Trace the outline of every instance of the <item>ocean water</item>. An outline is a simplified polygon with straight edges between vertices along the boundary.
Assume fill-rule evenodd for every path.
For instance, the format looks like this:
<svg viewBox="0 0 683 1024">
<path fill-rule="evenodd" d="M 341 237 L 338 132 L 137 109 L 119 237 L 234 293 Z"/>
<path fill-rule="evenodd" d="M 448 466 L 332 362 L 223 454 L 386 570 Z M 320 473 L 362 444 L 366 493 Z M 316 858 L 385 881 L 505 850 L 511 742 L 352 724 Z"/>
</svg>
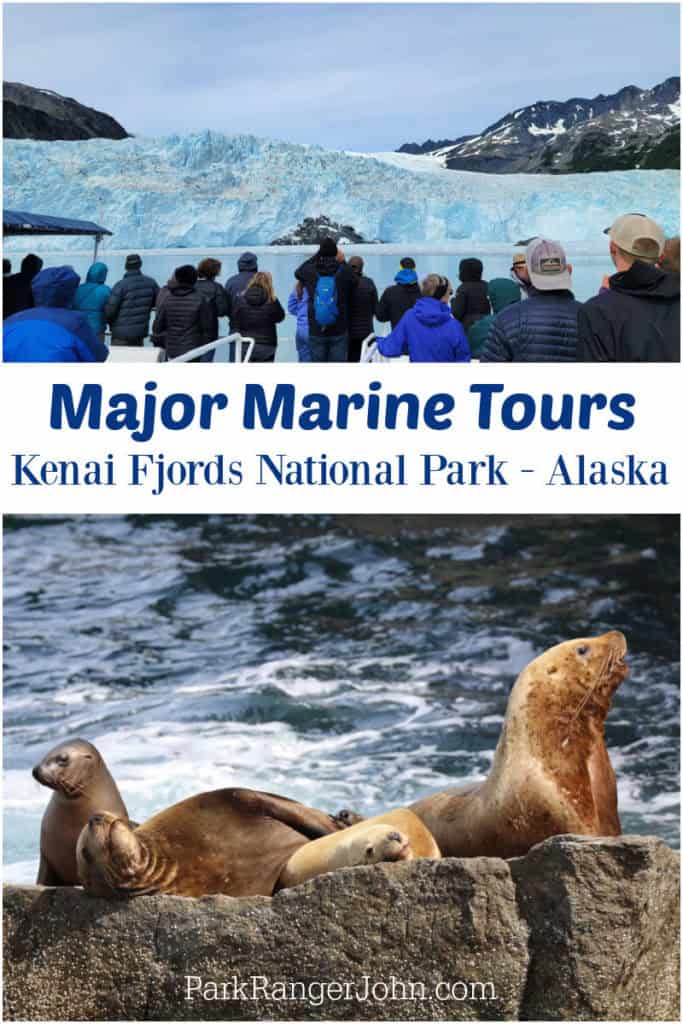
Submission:
<svg viewBox="0 0 683 1024">
<path fill-rule="evenodd" d="M 100 748 L 136 821 L 201 790 L 239 785 L 279 792 L 333 812 L 347 805 L 369 815 L 459 782 L 486 777 L 514 679 L 528 661 L 556 642 L 619 627 L 629 639 L 631 673 L 617 692 L 605 731 L 618 781 L 623 831 L 656 835 L 679 845 L 679 525 L 674 516 L 374 517 L 287 516 L 223 517 L 7 517 L 4 524 L 4 873 L 7 881 L 32 882 L 36 873 L 40 820 L 51 793 L 32 779 L 31 768 L 56 742 L 80 735 Z"/>
<path fill-rule="evenodd" d="M 411 255 L 416 259 L 420 279 L 432 272 L 448 276 L 457 287 L 459 259 L 476 256 L 483 260 L 485 279 L 509 276 L 512 255 L 517 249 L 509 244 L 475 243 L 460 243 L 446 246 L 404 245 L 360 245 L 343 247 L 347 257 L 359 253 L 365 261 L 364 273 L 375 281 L 380 296 L 384 288 L 392 284 L 402 256 Z M 237 259 L 245 247 L 224 249 L 185 249 L 142 251 L 144 273 L 151 274 L 162 286 L 177 266 L 188 263 L 196 264 L 204 257 L 210 255 L 222 262 L 221 283 L 237 271 Z M 595 243 L 577 242 L 566 246 L 568 260 L 572 263 L 575 296 L 582 302 L 597 293 L 604 275 L 614 271 L 603 237 Z M 275 291 L 285 309 L 294 283 L 294 270 L 315 251 L 317 247 L 273 247 L 255 246 L 250 249 L 259 256 L 259 268 L 273 273 Z M 44 239 L 34 239 L 32 250 L 44 258 L 46 266 L 69 264 L 84 278 L 92 261 L 92 247 L 83 252 L 46 252 Z M 277 361 L 296 361 L 295 320 L 289 313 L 278 329 Z M 103 250 L 98 255 L 109 267 L 108 284 L 112 285 L 123 275 L 126 252 Z M 387 334 L 391 325 L 376 323 L 377 334 Z M 17 269 L 23 254 L 7 252 Z M 217 353 L 217 361 L 227 360 L 224 350 Z M 220 325 L 227 328 L 227 320 L 222 320 Z"/>
</svg>

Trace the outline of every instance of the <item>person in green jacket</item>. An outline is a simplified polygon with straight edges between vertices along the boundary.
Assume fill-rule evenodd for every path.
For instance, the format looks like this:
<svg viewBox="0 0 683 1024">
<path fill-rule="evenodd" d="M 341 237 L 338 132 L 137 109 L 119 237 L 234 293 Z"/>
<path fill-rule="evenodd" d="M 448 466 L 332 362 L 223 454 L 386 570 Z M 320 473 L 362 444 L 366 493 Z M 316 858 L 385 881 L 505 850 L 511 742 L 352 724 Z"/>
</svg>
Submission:
<svg viewBox="0 0 683 1024">
<path fill-rule="evenodd" d="M 478 320 L 467 330 L 467 337 L 473 359 L 478 359 L 487 339 L 490 326 L 497 314 L 507 307 L 521 300 L 521 288 L 517 283 L 509 279 L 497 278 L 490 281 L 488 285 L 488 294 L 493 313 Z"/>
<path fill-rule="evenodd" d="M 94 262 L 88 271 L 85 283 L 79 285 L 74 298 L 72 308 L 85 314 L 89 324 L 99 339 L 103 343 L 106 327 L 106 323 L 104 315 L 104 307 L 111 293 L 111 288 L 104 284 L 108 271 L 107 265 L 101 262 Z"/>
</svg>

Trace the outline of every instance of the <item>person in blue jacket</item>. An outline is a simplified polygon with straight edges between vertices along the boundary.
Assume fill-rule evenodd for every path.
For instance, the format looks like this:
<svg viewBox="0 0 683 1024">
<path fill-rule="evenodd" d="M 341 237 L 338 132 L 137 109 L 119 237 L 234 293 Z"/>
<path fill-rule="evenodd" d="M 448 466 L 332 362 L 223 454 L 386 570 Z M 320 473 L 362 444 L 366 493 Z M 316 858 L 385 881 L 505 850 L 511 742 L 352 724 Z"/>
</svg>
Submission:
<svg viewBox="0 0 683 1024">
<path fill-rule="evenodd" d="M 297 281 L 288 299 L 288 312 L 296 317 L 296 345 L 299 362 L 312 362 L 309 341 L 309 331 L 308 308 L 309 300 L 308 293 L 302 282 Z"/>
<path fill-rule="evenodd" d="M 8 317 L 3 323 L 3 358 L 5 362 L 104 362 L 108 357 L 108 349 L 97 337 L 84 314 L 71 308 L 80 279 L 71 266 L 47 268 L 35 276 L 31 285 L 35 306 Z"/>
<path fill-rule="evenodd" d="M 422 282 L 422 295 L 413 307 L 405 312 L 391 334 L 377 340 L 377 348 L 383 356 L 392 357 L 408 354 L 411 362 L 470 362 L 470 351 L 465 332 L 461 323 L 453 318 L 448 304 L 453 290 L 448 278 L 431 273 Z"/>
<path fill-rule="evenodd" d="M 90 325 L 100 341 L 104 342 L 106 323 L 104 315 L 104 308 L 111 293 L 111 288 L 104 283 L 107 277 L 108 269 L 107 265 L 101 262 L 94 262 L 88 271 L 85 283 L 79 285 L 73 303 L 73 309 L 84 313 Z"/>
</svg>

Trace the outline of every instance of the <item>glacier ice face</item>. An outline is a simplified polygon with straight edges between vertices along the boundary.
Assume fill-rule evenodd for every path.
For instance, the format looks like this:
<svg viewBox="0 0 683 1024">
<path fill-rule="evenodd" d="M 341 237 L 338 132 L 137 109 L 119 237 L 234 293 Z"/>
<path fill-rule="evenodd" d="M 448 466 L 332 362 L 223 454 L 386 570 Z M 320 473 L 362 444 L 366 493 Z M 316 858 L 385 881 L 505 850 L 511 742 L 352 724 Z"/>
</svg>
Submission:
<svg viewBox="0 0 683 1024">
<path fill-rule="evenodd" d="M 567 241 L 592 241 L 620 213 L 639 210 L 659 221 L 668 234 L 679 234 L 679 175 L 677 171 L 636 171 L 554 176 L 528 175 L 495 175 L 441 170 L 429 157 L 404 159 L 405 154 L 358 155 L 243 135 L 229 136 L 209 131 L 160 139 L 93 140 L 78 142 L 7 140 L 4 144 L 4 206 L 33 212 L 98 221 L 115 233 L 106 243 L 109 248 L 219 247 L 263 244 L 294 229 L 305 217 L 323 215 L 350 225 L 366 237 L 391 242 L 510 242 L 536 234 Z"/>
</svg>

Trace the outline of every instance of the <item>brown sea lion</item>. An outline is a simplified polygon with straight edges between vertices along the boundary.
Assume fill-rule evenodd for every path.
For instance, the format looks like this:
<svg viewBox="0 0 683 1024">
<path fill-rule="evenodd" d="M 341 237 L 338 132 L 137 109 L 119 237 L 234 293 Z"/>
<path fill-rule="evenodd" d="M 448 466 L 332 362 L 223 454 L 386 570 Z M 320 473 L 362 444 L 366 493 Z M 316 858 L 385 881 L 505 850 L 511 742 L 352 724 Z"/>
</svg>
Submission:
<svg viewBox="0 0 683 1024">
<path fill-rule="evenodd" d="M 37 884 L 56 886 L 79 885 L 76 856 L 77 840 L 84 826 L 95 811 L 107 811 L 127 819 L 127 811 L 117 787 L 97 749 L 87 741 L 76 739 L 53 748 L 31 772 L 36 780 L 54 791 L 42 818 L 40 845 L 40 859 Z"/>
<path fill-rule="evenodd" d="M 323 873 L 343 867 L 421 858 L 440 859 L 441 853 L 432 835 L 416 815 L 406 809 L 400 809 L 376 816 L 346 828 L 341 832 L 318 839 L 303 846 L 292 855 L 284 867 L 278 882 L 278 888 L 287 888 Z"/>
<path fill-rule="evenodd" d="M 284 865 L 292 854 L 307 842 L 338 830 L 336 823 L 326 814 L 281 796 L 240 788 L 230 788 L 197 795 L 182 801 L 158 813 L 134 830 L 125 820 L 114 814 L 94 814 L 80 835 L 77 851 L 79 875 L 86 892 L 111 898 L 122 898 L 156 892 L 188 896 L 222 893 L 233 896 L 271 895 Z"/>
<path fill-rule="evenodd" d="M 616 782 L 604 740 L 604 724 L 613 695 L 628 672 L 624 659 L 628 648 L 623 634 L 613 631 L 595 638 L 575 639 L 556 645 L 530 663 L 519 675 L 510 694 L 505 720 L 488 778 L 482 783 L 448 790 L 416 801 L 411 807 L 432 832 L 444 856 L 493 856 L 507 858 L 525 854 L 533 845 L 553 835 L 569 833 L 602 836 L 620 835 Z"/>
<path fill-rule="evenodd" d="M 77 853 L 80 879 L 87 893 L 113 899 L 156 893 L 195 896 L 220 893 L 232 896 L 269 895 L 281 887 L 344 864 L 370 862 L 366 857 L 394 859 L 406 852 L 406 837 L 396 828 L 394 815 L 380 834 L 375 831 L 378 821 L 373 821 L 364 839 L 381 840 L 369 855 L 367 844 L 347 840 L 351 829 L 339 831 L 330 816 L 283 797 L 244 789 L 225 789 L 191 797 L 159 813 L 134 831 L 126 821 L 113 814 L 94 814 L 79 837 Z M 317 871 L 308 856 L 282 881 L 283 872 L 293 856 L 305 846 L 315 847 L 326 836 Z M 415 818 L 414 833 L 426 847 L 425 827 Z M 335 839 L 342 849 L 337 855 Z M 402 822 L 409 818 L 402 812 Z"/>
</svg>

